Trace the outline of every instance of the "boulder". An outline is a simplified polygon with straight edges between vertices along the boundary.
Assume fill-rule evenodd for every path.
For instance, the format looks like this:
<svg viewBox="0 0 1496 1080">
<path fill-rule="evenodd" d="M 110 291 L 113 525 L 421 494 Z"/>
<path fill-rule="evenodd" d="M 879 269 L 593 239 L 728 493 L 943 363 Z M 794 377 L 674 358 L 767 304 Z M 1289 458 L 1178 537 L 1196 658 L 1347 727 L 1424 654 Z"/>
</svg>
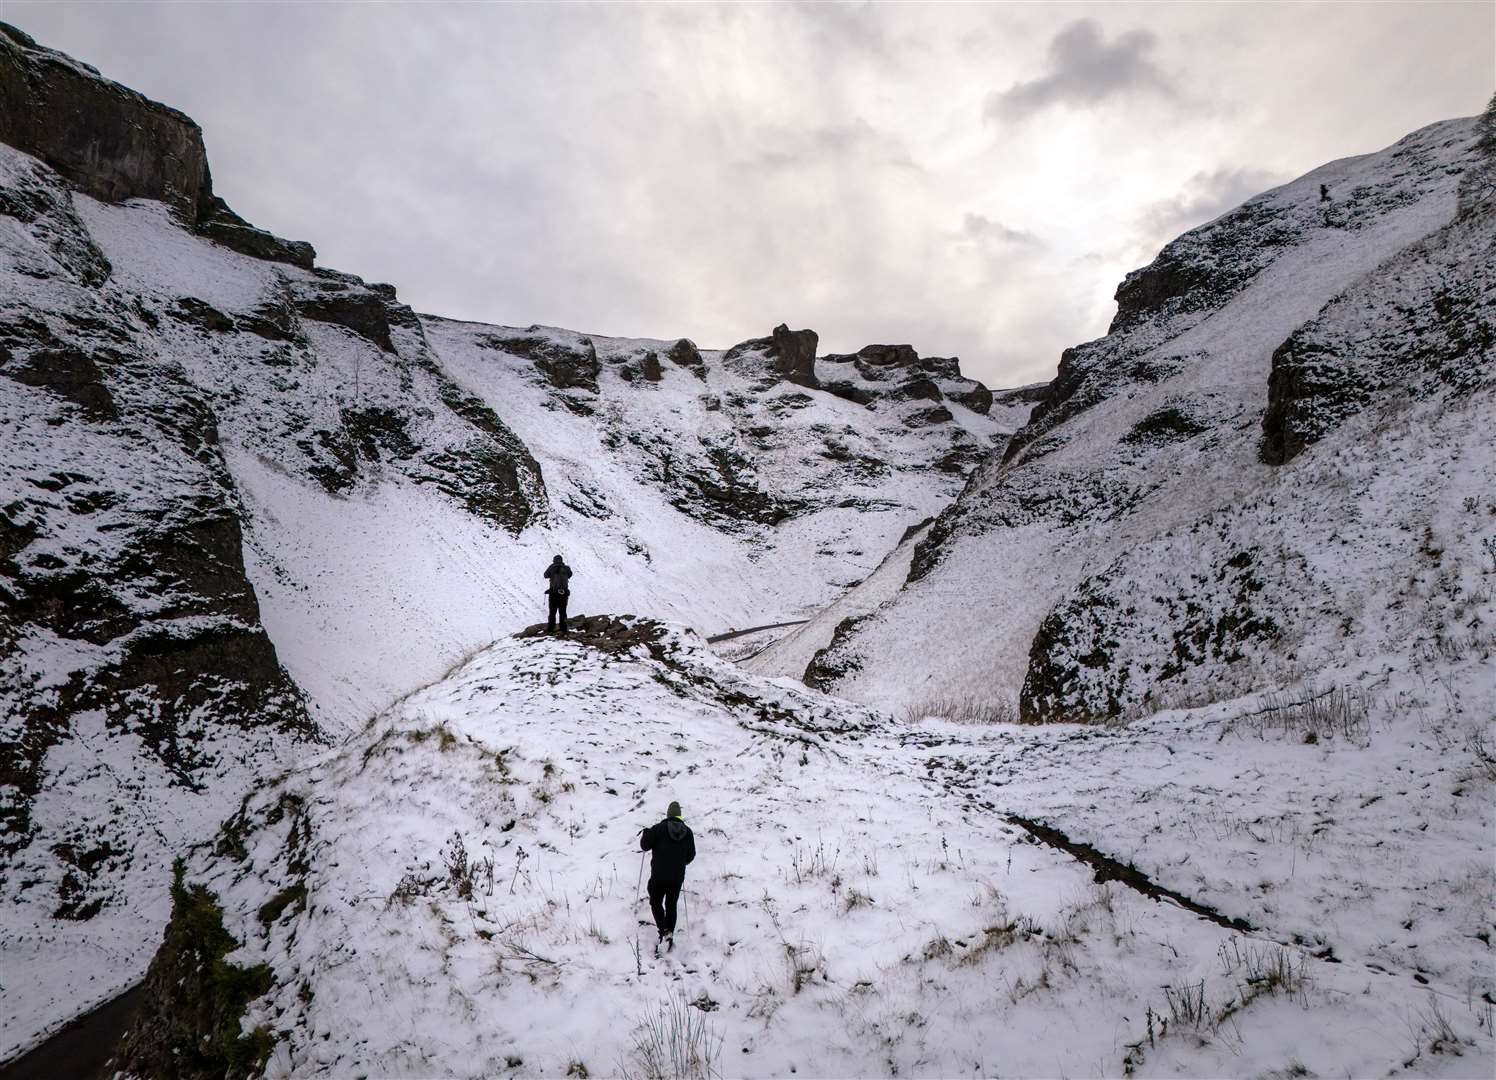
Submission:
<svg viewBox="0 0 1496 1080">
<path fill-rule="evenodd" d="M 696 345 L 688 339 L 683 338 L 676 341 L 666 353 L 667 358 L 674 364 L 685 367 L 700 379 L 705 379 L 705 369 L 704 362 Z"/>
<path fill-rule="evenodd" d="M 813 388 L 820 387 L 815 372 L 816 349 L 818 344 L 818 336 L 815 331 L 808 329 L 792 331 L 783 323 L 774 328 L 769 338 L 751 339 L 734 346 L 724 354 L 724 359 L 729 362 L 755 354 L 761 355 L 772 361 L 772 370 L 778 379 Z"/>
<path fill-rule="evenodd" d="M 976 380 L 962 380 L 959 390 L 947 387 L 945 394 L 948 399 L 956 402 L 977 413 L 985 415 L 989 413 L 994 400 L 993 392 Z"/>
</svg>

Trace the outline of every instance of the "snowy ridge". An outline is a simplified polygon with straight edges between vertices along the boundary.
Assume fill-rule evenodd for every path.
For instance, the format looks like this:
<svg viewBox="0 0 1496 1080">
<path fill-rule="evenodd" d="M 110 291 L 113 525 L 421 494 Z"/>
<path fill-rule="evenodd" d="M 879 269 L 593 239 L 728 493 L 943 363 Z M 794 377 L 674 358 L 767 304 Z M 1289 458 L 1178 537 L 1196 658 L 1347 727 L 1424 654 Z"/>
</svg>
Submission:
<svg viewBox="0 0 1496 1080">
<path fill-rule="evenodd" d="M 255 793 L 185 877 L 210 892 L 238 949 L 227 957 L 268 987 L 248 1005 L 239 1037 L 263 1055 L 266 1076 L 611 1074 L 643 1071 L 649 1019 L 661 1011 L 697 1018 L 712 1068 L 729 1075 L 1329 1074 L 1481 1075 L 1493 1060 L 1481 962 L 1471 949 L 1490 901 L 1477 866 L 1429 881 L 1398 869 L 1477 851 L 1490 822 L 1459 807 L 1489 807 L 1492 778 L 1461 762 L 1441 774 L 1415 766 L 1402 793 L 1383 795 L 1381 777 L 1404 740 L 1452 737 L 1402 718 L 1370 745 L 1329 737 L 1313 758 L 1240 720 L 1251 705 L 1164 716 L 1121 733 L 1065 726 L 991 731 L 934 721 L 905 725 L 794 685 L 747 675 L 674 630 L 620 652 L 542 637 L 499 644 L 374 722 L 344 745 Z M 1012 811 L 1069 825 L 1098 811 L 1113 827 L 1087 839 L 1146 865 L 1188 863 L 1190 897 L 1223 912 L 1215 922 L 1109 882 L 1006 821 Z M 679 798 L 698 839 L 676 951 L 655 960 L 647 906 L 639 899 L 637 833 Z M 1373 856 L 1389 876 L 1385 889 L 1363 892 L 1365 848 L 1343 846 L 1322 828 L 1338 817 L 1390 843 Z M 191 965 L 161 961 L 151 975 L 157 1010 L 138 1030 L 169 1029 L 175 985 L 192 980 Z M 127 1071 L 147 1075 L 174 1042 L 141 1038 Z M 1406 915 L 1413 929 L 1395 941 L 1367 929 Z M 1260 895 L 1239 888 L 1244 874 L 1261 881 Z"/>
</svg>

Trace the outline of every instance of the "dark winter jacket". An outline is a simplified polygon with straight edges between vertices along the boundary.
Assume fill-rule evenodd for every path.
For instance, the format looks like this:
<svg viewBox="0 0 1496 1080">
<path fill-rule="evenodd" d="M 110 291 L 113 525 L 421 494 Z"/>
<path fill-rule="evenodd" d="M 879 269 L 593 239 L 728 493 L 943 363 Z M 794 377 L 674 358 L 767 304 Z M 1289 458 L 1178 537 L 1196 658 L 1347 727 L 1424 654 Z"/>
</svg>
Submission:
<svg viewBox="0 0 1496 1080">
<path fill-rule="evenodd" d="M 554 595 L 569 595 L 569 580 L 572 575 L 572 571 L 566 564 L 553 562 L 543 574 L 549 583 L 547 592 Z"/>
<path fill-rule="evenodd" d="M 678 819 L 668 818 L 641 831 L 641 849 L 652 852 L 650 877 L 652 881 L 667 882 L 679 882 L 684 880 L 685 867 L 695 858 L 694 838 L 691 829 Z"/>
</svg>

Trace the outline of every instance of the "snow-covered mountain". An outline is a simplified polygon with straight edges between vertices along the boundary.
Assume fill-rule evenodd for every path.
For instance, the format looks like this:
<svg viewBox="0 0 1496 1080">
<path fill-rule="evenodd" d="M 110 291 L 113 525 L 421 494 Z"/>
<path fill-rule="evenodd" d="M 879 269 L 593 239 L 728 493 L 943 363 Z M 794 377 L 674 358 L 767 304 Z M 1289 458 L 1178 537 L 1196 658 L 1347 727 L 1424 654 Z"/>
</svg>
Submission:
<svg viewBox="0 0 1496 1080">
<path fill-rule="evenodd" d="M 0 859 L 4 859 L 0 1057 L 139 977 L 167 919 L 171 858 L 210 834 L 257 780 L 346 733 L 483 646 L 544 614 L 542 568 L 557 551 L 573 564 L 573 611 L 635 611 L 716 630 L 809 615 L 870 571 L 905 531 L 947 505 L 972 467 L 1027 419 L 1028 402 L 998 404 L 951 359 L 923 358 L 908 346 L 872 346 L 853 357 L 816 357 L 816 334 L 782 328 L 723 352 L 691 344 L 451 322 L 411 312 L 391 287 L 316 266 L 313 248 L 250 227 L 213 194 L 201 132 L 190 119 L 0 25 Z"/>
<path fill-rule="evenodd" d="M 1496 450 L 1492 444 L 1496 167 L 1467 120 L 1433 125 L 1378 153 L 1328 165 L 1186 234 L 1123 283 L 1111 333 L 1066 352 L 1054 384 L 993 392 L 904 344 L 820 357 L 814 332 L 785 327 L 732 347 L 458 322 L 412 312 L 391 287 L 316 266 L 312 247 L 254 229 L 214 196 L 201 134 L 191 121 L 0 25 L 0 895 L 0 1058 L 145 975 L 144 1004 L 114 1062 L 126 1076 L 557 1075 L 1488 1075 L 1496 1059 L 1492 839 L 1496 824 Z M 677 953 L 653 957 L 636 832 L 679 798 L 698 837 Z M 557 551 L 575 567 L 573 639 L 514 632 L 541 615 L 541 569 Z M 697 632 L 802 620 L 711 650 Z"/>
<path fill-rule="evenodd" d="M 797 633 L 817 648 L 779 646 L 758 665 L 771 673 L 809 675 L 818 684 L 864 702 L 901 708 L 967 697 L 1027 721 L 1112 719 L 1185 702 L 1216 700 L 1345 668 L 1344 680 L 1377 673 L 1389 650 L 1405 659 L 1423 648 L 1447 649 L 1449 640 L 1489 642 L 1493 619 L 1488 572 L 1496 528 L 1487 506 L 1496 468 L 1489 437 L 1496 366 L 1491 212 L 1471 206 L 1457 215 L 1457 194 L 1476 159 L 1470 120 L 1433 124 L 1378 153 L 1331 163 L 1183 235 L 1118 288 L 1118 313 L 1107 337 L 1070 349 L 1028 425 L 978 470 L 912 553 L 906 580 L 865 600 L 855 621 L 830 611 Z"/>
</svg>

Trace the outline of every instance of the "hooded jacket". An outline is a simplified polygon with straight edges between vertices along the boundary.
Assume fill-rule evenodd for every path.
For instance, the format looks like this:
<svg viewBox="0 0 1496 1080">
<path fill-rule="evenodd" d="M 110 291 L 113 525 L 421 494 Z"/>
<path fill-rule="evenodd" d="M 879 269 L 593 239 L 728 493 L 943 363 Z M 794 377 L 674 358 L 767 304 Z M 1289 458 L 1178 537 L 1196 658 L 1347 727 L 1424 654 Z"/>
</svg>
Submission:
<svg viewBox="0 0 1496 1080">
<path fill-rule="evenodd" d="M 667 818 L 641 831 L 641 849 L 652 852 L 650 880 L 665 882 L 679 882 L 684 880 L 685 867 L 695 858 L 694 838 L 691 829 L 679 818 Z"/>
</svg>

